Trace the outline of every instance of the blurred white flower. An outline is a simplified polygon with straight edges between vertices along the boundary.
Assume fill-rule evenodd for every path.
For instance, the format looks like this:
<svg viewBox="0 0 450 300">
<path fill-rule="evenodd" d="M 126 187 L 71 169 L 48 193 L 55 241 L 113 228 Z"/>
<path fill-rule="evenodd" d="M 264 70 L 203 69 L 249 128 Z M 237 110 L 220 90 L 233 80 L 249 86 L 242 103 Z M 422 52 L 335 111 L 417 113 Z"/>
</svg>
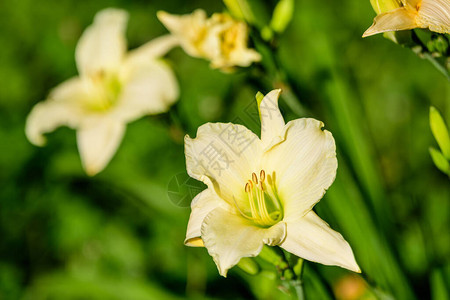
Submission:
<svg viewBox="0 0 450 300">
<path fill-rule="evenodd" d="M 262 129 L 260 138 L 243 126 L 230 123 L 208 123 L 199 128 L 195 139 L 185 136 L 185 150 L 187 171 L 190 176 L 205 183 L 209 187 L 195 197 L 191 205 L 192 210 L 188 225 L 185 244 L 189 246 L 205 246 L 215 262 L 221 275 L 226 276 L 228 269 L 237 264 L 242 257 L 258 256 L 264 244 L 273 246 L 277 245 L 298 256 L 308 260 L 328 265 L 337 265 L 353 271 L 360 272 L 350 246 L 339 233 L 331 229 L 328 224 L 315 214 L 312 209 L 335 179 L 337 166 L 335 143 L 331 133 L 323 129 L 323 123 L 314 119 L 296 119 L 286 124 L 278 108 L 278 99 L 280 90 L 273 90 L 263 98 L 259 105 Z"/>
<path fill-rule="evenodd" d="M 116 151 L 123 137 L 126 124 L 144 115 L 161 113 L 167 111 L 170 105 L 176 101 L 179 91 L 175 76 L 169 67 L 158 59 L 175 45 L 176 40 L 168 35 L 157 38 L 127 54 L 125 33 L 128 16 L 127 11 L 110 8 L 98 12 L 92 25 L 85 30 L 78 43 L 75 55 L 79 76 L 71 78 L 53 89 L 46 100 L 37 104 L 29 114 L 26 125 L 26 135 L 33 144 L 40 146 L 46 144 L 43 134 L 51 131 L 60 126 L 65 125 L 77 130 L 77 143 L 83 166 L 87 174 L 93 175 L 104 169 Z"/>
<path fill-rule="evenodd" d="M 450 0 L 372 0 L 372 5 L 378 14 L 375 18 L 371 27 L 364 32 L 363 37 L 365 37 L 384 32 L 404 30 L 419 28 L 428 28 L 429 30 L 441 33 L 450 33 Z"/>
<path fill-rule="evenodd" d="M 211 18 L 206 18 L 206 14 L 203 10 L 199 9 L 190 14 L 186 15 L 172 15 L 162 11 L 158 12 L 157 16 L 164 25 L 178 40 L 180 45 L 186 53 L 194 57 L 204 58 L 211 61 L 211 67 L 227 70 L 235 66 L 239 66 L 246 67 L 253 63 L 261 60 L 261 55 L 254 50 L 247 47 L 248 37 L 248 26 L 243 22 L 235 20 L 227 14 L 219 13 L 213 14 Z"/>
</svg>

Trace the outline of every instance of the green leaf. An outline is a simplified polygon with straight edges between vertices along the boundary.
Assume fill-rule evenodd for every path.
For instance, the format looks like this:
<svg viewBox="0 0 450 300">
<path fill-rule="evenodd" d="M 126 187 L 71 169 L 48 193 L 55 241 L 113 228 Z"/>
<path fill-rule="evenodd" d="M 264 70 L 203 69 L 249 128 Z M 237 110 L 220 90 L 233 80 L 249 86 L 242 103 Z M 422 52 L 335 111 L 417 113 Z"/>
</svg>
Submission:
<svg viewBox="0 0 450 300">
<path fill-rule="evenodd" d="M 435 107 L 431 106 L 430 109 L 430 124 L 431 130 L 441 150 L 444 157 L 450 160 L 450 138 L 448 130 L 442 117 L 438 111 Z"/>
<path fill-rule="evenodd" d="M 430 147 L 429 150 L 430 154 L 435 165 L 438 169 L 447 174 L 450 176 L 450 167 L 449 163 L 442 153 L 436 149 L 432 147 Z"/>
<path fill-rule="evenodd" d="M 449 299 L 450 295 L 449 291 L 446 288 L 446 284 L 444 278 L 444 277 L 441 271 L 437 269 L 436 269 L 432 272 L 431 277 L 431 291 L 432 299 L 435 300 L 445 299 Z"/>
</svg>

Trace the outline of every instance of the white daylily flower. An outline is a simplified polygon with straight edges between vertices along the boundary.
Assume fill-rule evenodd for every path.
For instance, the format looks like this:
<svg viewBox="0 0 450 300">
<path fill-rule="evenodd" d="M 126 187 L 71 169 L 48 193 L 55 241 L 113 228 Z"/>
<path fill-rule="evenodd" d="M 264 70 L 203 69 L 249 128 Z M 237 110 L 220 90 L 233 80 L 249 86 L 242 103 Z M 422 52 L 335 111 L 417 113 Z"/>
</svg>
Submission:
<svg viewBox="0 0 450 300">
<path fill-rule="evenodd" d="M 375 18 L 371 27 L 364 32 L 363 37 L 365 37 L 384 32 L 404 30 L 419 28 L 428 28 L 429 30 L 441 33 L 450 33 L 450 0 L 385 0 L 371 1 L 378 14 Z"/>
<path fill-rule="evenodd" d="M 162 11 L 158 12 L 157 16 L 164 25 L 178 40 L 180 45 L 186 53 L 194 57 L 204 58 L 211 61 L 211 67 L 226 70 L 236 66 L 248 67 L 252 62 L 261 61 L 261 55 L 253 49 L 247 48 L 248 36 L 248 26 L 243 22 L 235 20 L 227 14 L 219 13 L 213 14 L 211 18 L 207 18 L 205 11 L 198 9 L 191 14 L 185 15 L 172 15 Z"/>
<path fill-rule="evenodd" d="M 279 90 L 273 90 L 263 98 L 260 104 L 261 126 L 261 139 L 244 126 L 230 123 L 208 123 L 199 128 L 195 140 L 186 135 L 185 148 L 187 171 L 190 176 L 205 183 L 209 187 L 195 197 L 191 205 L 192 210 L 188 225 L 185 244 L 189 246 L 205 246 L 215 262 L 221 275 L 226 276 L 228 269 L 237 264 L 242 257 L 257 256 L 265 243 L 272 246 L 277 245 L 298 256 L 308 260 L 328 265 L 336 265 L 353 271 L 360 272 L 350 247 L 343 237 L 315 214 L 312 209 L 335 179 L 337 164 L 334 139 L 329 131 L 323 129 L 323 123 L 314 119 L 301 118 L 285 123 L 278 107 Z"/>
<path fill-rule="evenodd" d="M 125 33 L 128 16 L 126 11 L 110 8 L 101 11 L 95 16 L 94 23 L 85 30 L 78 43 L 75 55 L 79 76 L 69 79 L 52 90 L 47 100 L 37 104 L 28 116 L 26 126 L 26 135 L 33 144 L 40 146 L 45 144 L 44 134 L 60 126 L 65 125 L 77 130 L 77 142 L 83 166 L 87 174 L 93 175 L 101 171 L 108 163 L 116 151 L 122 139 L 126 124 L 144 115 L 161 113 L 167 111 L 170 105 L 174 103 L 178 96 L 178 85 L 171 69 L 158 59 L 175 45 L 176 40 L 169 35 L 160 37 L 128 53 L 126 44 Z"/>
</svg>

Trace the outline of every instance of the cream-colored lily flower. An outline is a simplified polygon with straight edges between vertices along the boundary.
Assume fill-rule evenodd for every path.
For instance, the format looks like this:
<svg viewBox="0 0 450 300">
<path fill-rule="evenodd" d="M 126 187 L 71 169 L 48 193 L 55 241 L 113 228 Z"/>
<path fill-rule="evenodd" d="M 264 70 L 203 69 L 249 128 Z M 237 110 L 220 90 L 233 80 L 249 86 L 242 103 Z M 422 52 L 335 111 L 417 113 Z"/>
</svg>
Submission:
<svg viewBox="0 0 450 300">
<path fill-rule="evenodd" d="M 51 131 L 60 126 L 65 125 L 77 130 L 77 141 L 83 167 L 88 175 L 93 175 L 104 169 L 116 151 L 124 135 L 126 124 L 144 115 L 161 113 L 167 111 L 170 105 L 176 101 L 179 92 L 177 82 L 171 69 L 163 62 L 158 59 L 172 48 L 177 41 L 169 35 L 160 37 L 128 53 L 126 44 L 125 33 L 128 16 L 127 11 L 110 8 L 101 11 L 95 16 L 94 23 L 85 30 L 78 43 L 75 55 L 79 76 L 69 79 L 52 90 L 47 100 L 37 104 L 28 115 L 26 126 L 26 135 L 33 144 L 42 146 L 46 143 L 43 134 Z"/>
<path fill-rule="evenodd" d="M 298 256 L 308 260 L 328 265 L 336 265 L 356 272 L 360 272 L 352 251 L 349 245 L 339 233 L 331 229 L 328 224 L 315 214 L 312 209 L 335 179 L 337 166 L 335 143 L 331 133 L 323 129 L 323 123 L 314 119 L 302 118 L 285 123 L 278 107 L 279 90 L 273 90 L 265 96 L 259 105 L 262 128 L 261 139 L 244 126 L 230 123 L 208 123 L 201 126 L 198 130 L 196 139 L 185 136 L 185 148 L 187 171 L 190 176 L 205 183 L 209 187 L 196 196 L 191 205 L 192 210 L 188 225 L 185 244 L 189 246 L 205 246 L 215 262 L 221 275 L 226 276 L 228 270 L 239 262 L 242 257 L 258 256 L 264 244 L 272 246 L 277 245 Z"/>
<path fill-rule="evenodd" d="M 261 55 L 253 49 L 247 48 L 248 36 L 248 26 L 243 22 L 235 20 L 227 14 L 219 13 L 213 14 L 211 18 L 207 18 L 205 11 L 198 9 L 191 14 L 185 15 L 174 15 L 161 11 L 157 15 L 159 19 L 164 25 L 178 40 L 180 45 L 186 53 L 194 57 L 204 58 L 211 61 L 211 67 L 226 70 L 236 66 L 248 67 L 253 62 L 261 61 Z"/>
<path fill-rule="evenodd" d="M 384 32 L 404 30 L 419 28 L 428 28 L 429 30 L 441 33 L 450 33 L 450 0 L 403 0 L 399 1 L 395 0 L 374 0 L 371 2 L 378 14 L 375 18 L 371 27 L 364 32 L 363 37 L 365 37 Z M 381 4 L 378 2 L 387 2 Z"/>
</svg>

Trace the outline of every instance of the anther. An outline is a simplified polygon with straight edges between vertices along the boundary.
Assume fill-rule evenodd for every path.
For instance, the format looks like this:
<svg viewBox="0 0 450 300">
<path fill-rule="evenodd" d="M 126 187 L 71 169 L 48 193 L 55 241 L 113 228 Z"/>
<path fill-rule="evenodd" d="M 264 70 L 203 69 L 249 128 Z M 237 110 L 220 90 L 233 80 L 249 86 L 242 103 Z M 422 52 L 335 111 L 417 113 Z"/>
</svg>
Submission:
<svg viewBox="0 0 450 300">
<path fill-rule="evenodd" d="M 271 187 L 272 184 L 272 177 L 269 175 L 267 175 L 268 183 Z"/>
<path fill-rule="evenodd" d="M 252 173 L 252 179 L 255 184 L 258 184 L 258 180 L 256 174 L 254 173 Z"/>
<path fill-rule="evenodd" d="M 265 172 L 266 171 L 262 170 L 260 172 L 260 181 L 263 182 L 264 182 L 265 178 Z"/>
<path fill-rule="evenodd" d="M 249 183 L 246 183 L 245 188 L 245 192 L 248 193 L 250 192 L 250 187 Z"/>
</svg>

